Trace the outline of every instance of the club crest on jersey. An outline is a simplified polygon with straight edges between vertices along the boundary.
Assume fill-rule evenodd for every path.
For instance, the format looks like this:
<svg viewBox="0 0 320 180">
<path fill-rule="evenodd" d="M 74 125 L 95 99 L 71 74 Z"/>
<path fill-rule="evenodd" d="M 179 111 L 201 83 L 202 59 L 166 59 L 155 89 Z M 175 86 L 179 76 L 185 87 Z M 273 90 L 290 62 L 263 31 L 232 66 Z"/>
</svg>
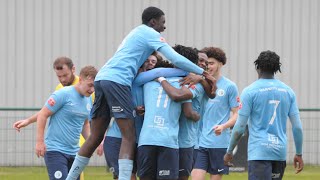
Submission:
<svg viewBox="0 0 320 180">
<path fill-rule="evenodd" d="M 219 89 L 217 92 L 217 95 L 220 96 L 224 96 L 225 95 L 225 91 L 223 89 Z"/>
<path fill-rule="evenodd" d="M 91 104 L 87 103 L 86 107 L 87 111 L 90 111 L 92 107 Z"/>
<path fill-rule="evenodd" d="M 50 106 L 54 106 L 55 104 L 55 100 L 52 98 L 51 97 L 48 101 L 48 103 Z"/>
<path fill-rule="evenodd" d="M 166 42 L 166 41 L 164 37 L 160 37 L 160 41 L 162 42 Z"/>
</svg>

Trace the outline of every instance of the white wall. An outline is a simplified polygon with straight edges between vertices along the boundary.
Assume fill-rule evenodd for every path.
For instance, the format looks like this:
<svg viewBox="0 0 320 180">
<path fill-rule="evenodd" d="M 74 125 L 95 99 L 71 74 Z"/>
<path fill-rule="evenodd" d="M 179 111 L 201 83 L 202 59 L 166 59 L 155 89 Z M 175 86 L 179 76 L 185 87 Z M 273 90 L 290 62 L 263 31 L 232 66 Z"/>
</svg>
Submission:
<svg viewBox="0 0 320 180">
<path fill-rule="evenodd" d="M 117 0 L 0 0 L 0 80 L 2 84 L 0 91 L 0 107 L 41 107 L 58 82 L 53 71 L 52 64 L 55 58 L 62 55 L 71 57 L 76 65 L 77 73 L 84 66 L 90 64 L 99 68 L 110 58 L 125 35 L 134 27 L 141 24 L 141 13 L 144 8 L 150 5 L 159 7 L 166 13 L 167 29 L 164 34 L 170 45 L 181 44 L 201 48 L 207 46 L 218 46 L 225 50 L 228 60 L 223 73 L 238 84 L 240 91 L 246 86 L 257 78 L 253 63 L 261 51 L 269 49 L 275 51 L 280 55 L 283 65 L 282 69 L 283 73 L 277 76 L 293 88 L 296 92 L 300 108 L 320 108 L 320 103 L 319 99 L 320 83 L 318 72 L 320 68 L 319 58 L 320 40 L 320 1 L 314 0 L 184 0 L 137 0 L 133 1 Z M 311 127 L 319 130 L 320 126 L 318 122 Z M 311 125 L 306 120 L 304 124 L 307 129 Z M 317 137 L 318 143 L 320 138 L 318 132 Z M 319 152 L 319 146 L 314 150 Z M 320 162 L 319 157 L 316 162 Z"/>
</svg>

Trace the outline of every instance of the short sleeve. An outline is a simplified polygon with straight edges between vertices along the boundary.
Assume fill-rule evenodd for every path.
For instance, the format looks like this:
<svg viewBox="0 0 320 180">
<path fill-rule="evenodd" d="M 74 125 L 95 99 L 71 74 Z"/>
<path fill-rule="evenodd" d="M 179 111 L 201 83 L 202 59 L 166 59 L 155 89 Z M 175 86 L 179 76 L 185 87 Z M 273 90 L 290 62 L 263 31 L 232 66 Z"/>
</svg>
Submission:
<svg viewBox="0 0 320 180">
<path fill-rule="evenodd" d="M 65 103 L 65 94 L 63 92 L 65 91 L 55 91 L 48 99 L 45 104 L 45 105 L 50 111 L 54 113 L 58 111 Z"/>
</svg>

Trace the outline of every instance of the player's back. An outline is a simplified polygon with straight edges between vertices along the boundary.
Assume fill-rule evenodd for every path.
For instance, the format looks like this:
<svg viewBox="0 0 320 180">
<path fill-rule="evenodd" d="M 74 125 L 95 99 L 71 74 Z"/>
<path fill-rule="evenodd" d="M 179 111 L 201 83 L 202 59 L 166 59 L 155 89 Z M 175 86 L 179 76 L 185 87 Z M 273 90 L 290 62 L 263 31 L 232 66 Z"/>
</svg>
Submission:
<svg viewBox="0 0 320 180">
<path fill-rule="evenodd" d="M 179 122 L 179 118 L 181 111 L 181 103 L 172 101 L 166 93 L 162 87 L 160 83 L 153 81 L 145 84 L 144 87 L 144 93 L 145 111 L 144 120 L 139 140 L 139 146 L 144 145 L 152 145 L 168 147 L 173 148 L 178 148 L 178 140 Z M 167 78 L 167 80 L 173 87 L 179 88 L 179 84 L 178 80 L 181 78 Z"/>
<path fill-rule="evenodd" d="M 278 160 L 280 159 L 285 160 L 286 146 L 287 141 L 286 136 L 286 124 L 289 114 L 295 114 L 299 112 L 295 103 L 295 96 L 291 88 L 282 82 L 276 79 L 259 79 L 245 89 L 242 94 L 241 99 L 243 107 L 239 112 L 240 115 L 250 116 L 248 124 L 249 128 L 249 147 L 248 152 L 249 160 Z"/>
<path fill-rule="evenodd" d="M 95 81 L 103 80 L 107 80 L 119 83 L 120 84 L 128 86 L 131 86 L 133 80 L 136 75 L 138 70 L 152 52 L 167 44 L 161 41 L 161 37 L 160 33 L 156 31 L 152 28 L 145 25 L 140 25 L 131 31 L 124 39 L 114 55 L 100 70 L 96 76 Z"/>
</svg>

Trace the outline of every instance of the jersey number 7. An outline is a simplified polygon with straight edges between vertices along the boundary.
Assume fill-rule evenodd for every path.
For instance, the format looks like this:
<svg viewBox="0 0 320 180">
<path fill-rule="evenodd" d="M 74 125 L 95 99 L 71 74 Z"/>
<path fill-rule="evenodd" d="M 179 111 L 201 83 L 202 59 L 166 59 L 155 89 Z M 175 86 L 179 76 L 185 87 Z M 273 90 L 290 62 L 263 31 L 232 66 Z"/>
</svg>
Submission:
<svg viewBox="0 0 320 180">
<path fill-rule="evenodd" d="M 274 104 L 274 112 L 269 122 L 270 125 L 272 125 L 276 117 L 276 110 L 280 102 L 279 100 L 269 100 L 269 104 Z"/>
</svg>

